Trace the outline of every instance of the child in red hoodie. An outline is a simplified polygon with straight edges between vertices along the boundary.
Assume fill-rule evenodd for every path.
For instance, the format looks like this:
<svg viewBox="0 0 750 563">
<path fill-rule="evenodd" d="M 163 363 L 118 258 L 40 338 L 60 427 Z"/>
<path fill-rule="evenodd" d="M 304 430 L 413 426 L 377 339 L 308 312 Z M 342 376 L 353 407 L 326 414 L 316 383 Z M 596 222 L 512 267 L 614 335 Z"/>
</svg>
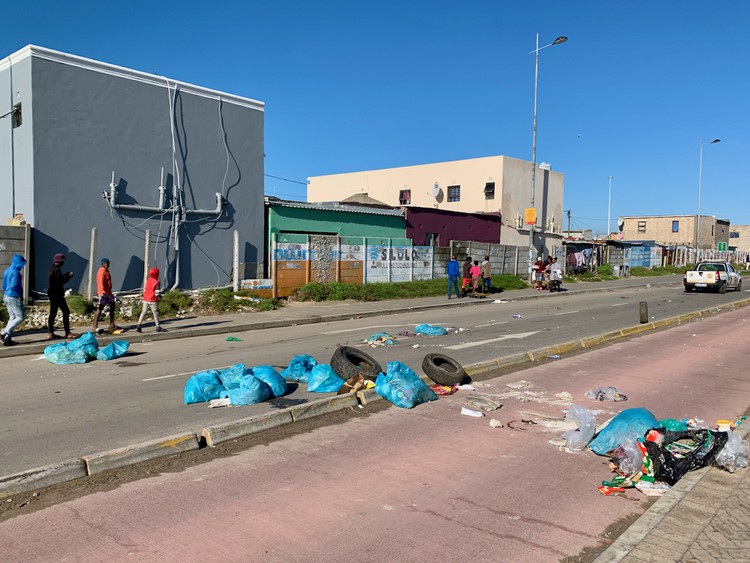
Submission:
<svg viewBox="0 0 750 563">
<path fill-rule="evenodd" d="M 136 332 L 142 332 L 141 327 L 146 315 L 148 309 L 150 309 L 154 318 L 157 332 L 165 332 L 166 330 L 160 326 L 157 303 L 158 299 L 157 293 L 160 287 L 159 274 L 159 268 L 151 268 L 148 272 L 148 277 L 145 286 L 143 296 L 143 307 L 136 328 Z"/>
</svg>

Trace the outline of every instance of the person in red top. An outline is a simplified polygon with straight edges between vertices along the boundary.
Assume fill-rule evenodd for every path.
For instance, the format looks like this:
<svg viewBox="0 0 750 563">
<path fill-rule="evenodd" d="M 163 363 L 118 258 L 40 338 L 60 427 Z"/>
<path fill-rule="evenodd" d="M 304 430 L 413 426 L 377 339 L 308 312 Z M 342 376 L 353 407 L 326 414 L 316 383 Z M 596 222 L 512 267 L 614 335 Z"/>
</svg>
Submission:
<svg viewBox="0 0 750 563">
<path fill-rule="evenodd" d="M 93 332 L 99 332 L 98 325 L 103 313 L 105 307 L 109 307 L 109 326 L 108 333 L 114 333 L 118 330 L 123 330 L 115 324 L 115 310 L 116 302 L 115 297 L 112 292 L 112 281 L 109 269 L 110 262 L 108 258 L 102 258 L 100 267 L 97 273 L 97 283 L 98 305 L 93 324 Z"/>
<path fill-rule="evenodd" d="M 160 326 L 157 303 L 158 299 L 158 294 L 160 286 L 159 276 L 160 272 L 158 268 L 151 268 L 148 272 L 148 277 L 145 286 L 143 296 L 143 307 L 136 328 L 136 332 L 142 332 L 141 327 L 147 312 L 150 309 L 155 322 L 157 332 L 166 332 L 166 330 Z"/>
</svg>

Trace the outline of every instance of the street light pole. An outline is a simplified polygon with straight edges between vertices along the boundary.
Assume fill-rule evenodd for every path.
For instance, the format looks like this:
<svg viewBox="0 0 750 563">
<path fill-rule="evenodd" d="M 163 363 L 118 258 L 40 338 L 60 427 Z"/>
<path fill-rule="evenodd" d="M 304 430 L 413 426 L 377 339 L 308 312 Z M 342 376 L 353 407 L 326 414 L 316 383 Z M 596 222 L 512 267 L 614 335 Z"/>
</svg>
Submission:
<svg viewBox="0 0 750 563">
<path fill-rule="evenodd" d="M 696 254 L 696 263 L 698 260 L 698 253 L 700 237 L 700 224 L 701 204 L 702 176 L 703 144 L 703 138 L 700 139 L 699 162 L 699 170 L 698 193 L 698 202 L 696 222 L 695 242 Z M 717 138 L 712 140 L 709 144 L 719 143 L 720 139 Z"/>
<path fill-rule="evenodd" d="M 534 210 L 535 206 L 536 162 L 537 115 L 538 91 L 538 81 L 539 51 L 548 47 L 566 42 L 569 39 L 565 36 L 559 36 L 551 43 L 539 48 L 539 35 L 537 32 L 535 50 L 530 52 L 535 54 L 534 98 L 533 115 L 532 148 L 532 168 L 531 189 L 530 208 Z M 534 260 L 534 231 L 535 223 L 529 225 L 529 262 L 528 266 L 529 280 L 531 282 L 532 267 Z"/>
<path fill-rule="evenodd" d="M 606 239 L 608 239 L 611 232 L 611 227 L 610 229 L 611 221 L 611 200 L 612 182 L 613 176 L 608 177 L 609 182 L 608 199 L 608 211 L 607 226 Z"/>
</svg>

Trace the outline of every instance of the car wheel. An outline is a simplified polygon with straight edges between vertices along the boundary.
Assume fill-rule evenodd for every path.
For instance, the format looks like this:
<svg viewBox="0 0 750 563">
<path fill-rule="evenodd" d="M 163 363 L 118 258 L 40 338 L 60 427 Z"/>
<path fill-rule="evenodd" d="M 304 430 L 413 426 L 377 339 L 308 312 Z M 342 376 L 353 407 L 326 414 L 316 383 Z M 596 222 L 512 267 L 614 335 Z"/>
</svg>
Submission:
<svg viewBox="0 0 750 563">
<path fill-rule="evenodd" d="M 735 291 L 738 292 L 742 291 L 742 280 L 740 279 L 736 288 Z"/>
<path fill-rule="evenodd" d="M 688 286 L 686 285 L 684 286 L 685 292 L 692 292 L 696 289 L 692 286 Z"/>
<path fill-rule="evenodd" d="M 383 370 L 378 362 L 373 358 L 364 352 L 348 346 L 340 346 L 335 351 L 331 359 L 330 364 L 334 372 L 345 380 L 347 380 L 360 374 L 366 379 L 374 381 Z"/>
<path fill-rule="evenodd" d="M 440 385 L 451 386 L 460 384 L 466 377 L 466 372 L 460 364 L 448 356 L 436 353 L 428 353 L 425 357 L 422 363 L 422 367 L 423 371 L 431 380 Z"/>
<path fill-rule="evenodd" d="M 726 292 L 726 283 L 721 283 L 718 289 L 718 293 L 723 294 L 727 293 Z"/>
</svg>

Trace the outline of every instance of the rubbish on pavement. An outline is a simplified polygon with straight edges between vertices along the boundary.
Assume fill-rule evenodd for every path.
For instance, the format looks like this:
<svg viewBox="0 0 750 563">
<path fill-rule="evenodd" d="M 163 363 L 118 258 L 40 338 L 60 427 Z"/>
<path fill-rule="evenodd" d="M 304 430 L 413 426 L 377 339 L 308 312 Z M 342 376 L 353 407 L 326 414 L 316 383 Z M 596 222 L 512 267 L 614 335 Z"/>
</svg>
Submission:
<svg viewBox="0 0 750 563">
<path fill-rule="evenodd" d="M 530 387 L 532 385 L 527 381 L 523 380 L 519 380 L 519 381 L 511 383 L 506 384 L 506 386 L 512 389 L 522 389 Z"/>
<path fill-rule="evenodd" d="M 465 407 L 462 407 L 461 412 L 462 415 L 464 415 L 472 417 L 481 417 L 485 416 L 482 412 L 469 409 Z"/>
<path fill-rule="evenodd" d="M 511 420 L 507 422 L 507 426 L 509 429 L 521 431 L 526 431 L 527 429 L 525 428 L 514 426 L 513 427 L 513 423 L 518 422 L 515 420 Z"/>
<path fill-rule="evenodd" d="M 663 496 L 671 487 L 667 483 L 659 481 L 653 481 L 655 482 L 641 480 L 635 483 L 635 488 L 647 496 Z"/>
<path fill-rule="evenodd" d="M 547 441 L 549 442 L 548 443 L 559 448 L 564 449 L 566 445 L 566 441 L 565 440 L 551 439 Z"/>
<path fill-rule="evenodd" d="M 360 374 L 356 374 L 358 375 L 353 376 L 346 381 L 344 383 L 337 392 L 337 395 L 339 395 L 351 393 L 355 393 L 361 389 L 365 386 L 365 378 Z"/>
<path fill-rule="evenodd" d="M 502 422 L 496 419 L 492 418 L 489 423 L 489 425 L 493 428 L 503 428 L 503 426 Z"/>
<path fill-rule="evenodd" d="M 589 443 L 594 435 L 596 426 L 596 418 L 593 412 L 585 407 L 578 405 L 571 405 L 566 414 L 565 420 L 575 422 L 578 429 L 568 431 L 563 434 L 567 444 L 568 449 L 572 451 L 582 451 Z"/>
<path fill-rule="evenodd" d="M 383 370 L 379 363 L 371 356 L 364 352 L 349 346 L 338 346 L 331 357 L 330 366 L 333 370 L 341 379 L 346 380 L 356 375 L 361 373 L 364 378 L 374 381 Z"/>
<path fill-rule="evenodd" d="M 718 431 L 723 432 L 727 432 L 731 430 L 733 425 L 732 421 L 724 419 L 721 419 L 716 421 L 716 423 Z"/>
<path fill-rule="evenodd" d="M 225 339 L 225 341 L 237 342 L 241 342 L 242 340 L 239 338 L 232 336 L 227 336 Z"/>
<path fill-rule="evenodd" d="M 688 428 L 687 424 L 681 420 L 666 418 L 668 419 L 660 419 L 658 422 L 660 428 L 665 428 L 666 430 L 675 431 L 687 430 Z"/>
<path fill-rule="evenodd" d="M 589 448 L 599 455 L 605 455 L 629 439 L 636 439 L 645 435 L 648 430 L 659 427 L 658 421 L 651 412 L 642 407 L 623 410 L 610 421 L 589 444 Z"/>
<path fill-rule="evenodd" d="M 610 386 L 606 387 L 598 387 L 586 392 L 585 396 L 590 399 L 596 401 L 612 401 L 616 402 L 628 400 L 627 396 L 620 392 L 615 387 Z"/>
<path fill-rule="evenodd" d="M 429 336 L 439 336 L 444 335 L 448 333 L 447 329 L 443 327 L 434 325 L 430 325 L 426 323 L 415 325 L 415 331 L 417 334 L 421 334 Z"/>
<path fill-rule="evenodd" d="M 411 347 L 415 349 L 421 348 L 420 347 L 420 345 L 419 344 L 415 344 Z"/>
<path fill-rule="evenodd" d="M 246 374 L 245 364 L 236 364 L 217 371 L 217 375 L 222 384 L 227 390 L 232 389 L 237 389 L 240 387 L 242 380 Z"/>
<path fill-rule="evenodd" d="M 673 485 L 683 477 L 685 473 L 708 465 L 721 452 L 728 440 L 727 432 L 715 432 L 705 429 L 677 432 L 665 431 L 663 446 L 659 446 L 656 442 L 650 441 L 641 442 L 645 447 L 652 462 L 654 476 L 658 479 L 666 481 L 669 485 Z"/>
<path fill-rule="evenodd" d="M 93 332 L 87 332 L 78 338 L 69 342 L 65 342 L 49 345 L 44 350 L 44 356 L 47 361 L 56 364 L 80 364 L 85 363 L 96 358 L 98 350 L 98 345 Z"/>
<path fill-rule="evenodd" d="M 464 391 L 475 391 L 476 389 L 475 387 L 470 384 L 462 384 L 456 386 L 456 389 Z"/>
<path fill-rule="evenodd" d="M 288 367 L 281 372 L 281 376 L 288 380 L 303 382 L 307 382 L 311 371 L 314 366 L 317 365 L 317 361 L 311 356 L 304 354 L 294 356 Z"/>
<path fill-rule="evenodd" d="M 271 366 L 267 365 L 262 365 L 247 369 L 248 372 L 265 382 L 271 389 L 274 397 L 281 397 L 286 393 L 287 387 L 287 383 L 277 370 Z"/>
<path fill-rule="evenodd" d="M 261 403 L 273 397 L 273 393 L 270 386 L 262 380 L 247 371 L 240 381 L 239 386 L 225 389 L 232 405 L 247 405 Z"/>
<path fill-rule="evenodd" d="M 737 431 L 729 430 L 727 442 L 723 449 L 716 456 L 715 461 L 718 466 L 723 468 L 732 473 L 738 468 L 744 468 L 748 467 L 748 459 L 750 456 L 750 443 L 742 439 Z"/>
<path fill-rule="evenodd" d="M 211 408 L 226 407 L 231 406 L 231 402 L 229 398 L 227 397 L 228 398 L 212 399 L 209 402 L 209 408 Z"/>
<path fill-rule="evenodd" d="M 335 373 L 330 365 L 324 364 L 318 364 L 312 368 L 309 378 L 307 388 L 307 392 L 319 392 L 321 393 L 336 392 L 345 384 L 345 380 Z"/>
<path fill-rule="evenodd" d="M 465 399 L 471 406 L 486 412 L 490 412 L 501 408 L 503 404 L 485 395 L 468 395 Z"/>
<path fill-rule="evenodd" d="M 493 301 L 493 303 L 500 304 L 505 304 L 509 303 L 509 301 L 504 299 L 497 299 Z"/>
<path fill-rule="evenodd" d="M 273 396 L 273 391 L 269 385 L 246 370 L 244 364 L 236 364 L 227 368 L 219 370 L 208 370 L 196 373 L 190 377 L 186 383 L 184 391 L 184 403 L 189 404 L 201 402 L 209 402 L 213 399 L 229 399 L 231 405 L 243 405 L 259 403 L 269 399 Z"/>
<path fill-rule="evenodd" d="M 549 359 L 553 359 L 558 360 L 556 359 L 561 359 L 561 355 L 557 354 L 547 355 L 548 360 Z"/>
<path fill-rule="evenodd" d="M 537 422 L 532 419 L 521 419 L 521 422 L 527 424 L 531 425 L 535 425 L 538 424 Z"/>
<path fill-rule="evenodd" d="M 121 357 L 125 355 L 129 348 L 129 342 L 120 340 L 118 341 L 114 341 L 99 350 L 96 355 L 96 359 L 100 360 L 107 361 Z"/>
<path fill-rule="evenodd" d="M 572 394 L 568 392 L 560 392 L 555 394 L 555 397 L 560 400 L 565 401 L 572 401 L 574 398 Z"/>
<path fill-rule="evenodd" d="M 513 318 L 517 318 L 518 319 L 523 318 L 522 315 L 518 314 L 514 314 L 513 317 Z"/>
<path fill-rule="evenodd" d="M 375 390 L 382 397 L 401 408 L 412 408 L 422 403 L 437 400 L 437 396 L 416 374 L 411 368 L 398 361 L 387 362 L 386 372 L 377 377 L 375 384 Z"/>
<path fill-rule="evenodd" d="M 385 332 L 381 332 L 372 335 L 367 339 L 363 342 L 368 344 L 372 347 L 376 347 L 389 346 L 396 345 L 397 341 L 393 336 Z"/>
<path fill-rule="evenodd" d="M 643 462 L 643 455 L 635 439 L 625 441 L 612 452 L 612 457 L 615 462 L 622 473 L 629 475 L 635 473 L 641 469 Z"/>
<path fill-rule="evenodd" d="M 448 386 L 435 384 L 428 387 L 438 396 L 445 396 L 453 394 L 457 391 L 457 386 Z"/>
<path fill-rule="evenodd" d="M 453 359 L 445 355 L 437 353 L 430 353 L 425 355 L 422 364 L 422 370 L 431 380 L 438 384 L 451 386 L 461 384 L 466 377 L 466 373 L 463 367 Z"/>
<path fill-rule="evenodd" d="M 196 373 L 190 377 L 186 383 L 184 391 L 184 403 L 187 404 L 199 403 L 221 398 L 225 390 L 218 376 L 218 370 L 213 369 Z"/>
<path fill-rule="evenodd" d="M 609 496 L 619 493 L 624 493 L 625 489 L 621 487 L 610 487 L 602 485 L 596 488 L 604 495 Z"/>
</svg>

